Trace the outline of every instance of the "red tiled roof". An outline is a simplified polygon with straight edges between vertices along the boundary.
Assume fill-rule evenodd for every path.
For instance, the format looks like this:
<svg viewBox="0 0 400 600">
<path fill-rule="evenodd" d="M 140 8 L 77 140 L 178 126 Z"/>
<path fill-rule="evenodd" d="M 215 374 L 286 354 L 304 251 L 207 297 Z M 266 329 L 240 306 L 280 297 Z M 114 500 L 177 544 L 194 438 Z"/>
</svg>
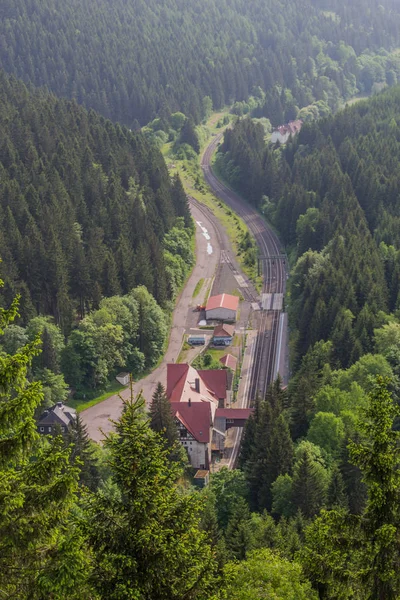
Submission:
<svg viewBox="0 0 400 600">
<path fill-rule="evenodd" d="M 302 120 L 298 119 L 299 120 L 291 121 L 286 124 L 278 126 L 276 129 L 281 135 L 284 135 L 288 133 L 293 134 L 297 133 L 301 129 L 303 122 Z"/>
<path fill-rule="evenodd" d="M 189 368 L 189 364 L 173 364 L 169 363 L 171 364 L 167 364 L 167 387 L 166 392 L 167 398 L 173 401 L 179 401 L 181 395 L 185 384 L 185 379 Z M 172 395 L 174 396 L 172 399 Z"/>
<path fill-rule="evenodd" d="M 184 402 L 171 402 L 170 404 L 173 415 L 182 423 L 198 442 L 203 443 L 209 443 L 210 439 L 211 415 L 211 409 L 209 403 L 192 402 L 191 404 Z"/>
<path fill-rule="evenodd" d="M 235 357 L 231 354 L 227 354 L 219 359 L 219 362 L 223 364 L 226 367 L 232 370 L 233 371 L 235 371 L 237 366 L 237 358 Z"/>
<path fill-rule="evenodd" d="M 235 329 L 234 325 L 224 324 L 218 324 L 214 329 L 213 336 L 216 337 L 233 337 Z"/>
<path fill-rule="evenodd" d="M 170 403 L 187 401 L 190 396 L 193 402 L 200 401 L 213 401 L 217 402 L 217 399 L 226 398 L 227 382 L 227 375 L 225 370 L 196 370 L 188 364 L 167 364 L 167 388 L 166 392 Z M 198 376 L 199 382 L 199 393 L 195 388 L 195 381 Z"/>
<path fill-rule="evenodd" d="M 212 310 L 218 308 L 224 308 L 235 311 L 238 309 L 239 301 L 239 297 L 223 293 L 219 295 L 210 297 L 207 303 L 206 307 L 206 311 Z"/>
<path fill-rule="evenodd" d="M 217 408 L 215 416 L 217 418 L 221 417 L 229 419 L 248 419 L 250 415 L 254 412 L 254 409 L 240 408 L 235 409 L 223 408 Z"/>
<path fill-rule="evenodd" d="M 221 369 L 219 370 L 199 370 L 198 373 L 201 378 L 204 382 L 209 391 L 210 391 L 214 394 L 216 398 L 221 399 L 226 399 L 227 381 L 227 374 L 225 370 Z"/>
</svg>

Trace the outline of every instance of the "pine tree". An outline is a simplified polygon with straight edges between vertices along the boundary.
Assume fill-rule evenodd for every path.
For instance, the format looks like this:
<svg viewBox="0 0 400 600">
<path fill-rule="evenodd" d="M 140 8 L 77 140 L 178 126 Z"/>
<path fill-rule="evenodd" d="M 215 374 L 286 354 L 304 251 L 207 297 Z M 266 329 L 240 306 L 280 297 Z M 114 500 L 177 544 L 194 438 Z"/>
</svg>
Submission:
<svg viewBox="0 0 400 600">
<path fill-rule="evenodd" d="M 349 512 L 352 514 L 358 515 L 362 513 L 365 507 L 367 492 L 365 484 L 362 480 L 362 473 L 358 466 L 354 465 L 351 461 L 348 448 L 350 440 L 346 438 L 343 443 L 343 447 L 339 467 L 343 480 L 348 501 Z M 359 441 L 359 435 L 356 433 L 353 437 L 353 441 Z"/>
<path fill-rule="evenodd" d="M 248 551 L 252 549 L 253 545 L 253 536 L 250 525 L 250 514 L 248 506 L 246 502 L 243 498 L 239 498 L 235 508 L 229 520 L 225 535 L 225 539 L 227 551 L 230 558 L 234 558 L 240 560 L 244 560 Z"/>
<path fill-rule="evenodd" d="M 365 597 L 374 600 L 394 600 L 400 596 L 400 578 L 398 568 L 398 560 L 400 549 L 398 530 L 400 523 L 399 495 L 400 487 L 400 449 L 399 444 L 400 432 L 393 430 L 394 419 L 400 415 L 398 404 L 394 402 L 383 379 L 378 376 L 375 388 L 369 397 L 369 405 L 365 412 L 365 418 L 360 423 L 360 429 L 363 436 L 358 443 L 349 443 L 350 457 L 363 473 L 363 479 L 368 489 L 368 499 L 362 519 L 361 526 L 366 538 L 371 544 L 371 553 L 364 554 L 364 563 L 369 583 Z"/>
<path fill-rule="evenodd" d="M 189 145 L 193 148 L 196 153 L 199 153 L 200 149 L 200 146 L 197 134 L 195 130 L 195 126 L 194 122 L 192 118 L 188 118 L 185 123 L 181 131 L 180 139 L 180 143 L 184 144 L 185 143 Z"/>
<path fill-rule="evenodd" d="M 79 530 L 75 528 L 70 511 L 74 504 L 79 468 L 70 465 L 70 450 L 65 448 L 61 436 L 46 439 L 37 433 L 34 412 L 43 399 L 40 382 L 27 382 L 27 372 L 33 357 L 38 354 L 41 341 L 37 338 L 12 355 L 3 354 L 0 359 L 0 588 L 5 597 L 12 597 L 24 600 L 30 598 L 58 597 L 81 598 L 86 595 L 91 597 L 85 581 L 89 568 L 86 556 L 82 549 L 83 544 Z M 17 315 L 18 300 L 15 300 L 9 309 L 0 309 L 0 334 Z"/>
<path fill-rule="evenodd" d="M 60 370 L 59 360 L 58 356 L 58 352 L 54 346 L 52 338 L 48 331 L 49 330 L 45 327 L 43 331 L 42 338 L 42 356 L 41 354 L 43 368 L 46 368 L 57 374 Z"/>
<path fill-rule="evenodd" d="M 340 508 L 322 513 L 306 531 L 305 544 L 301 552 L 301 559 L 307 573 L 324 598 L 348 598 L 350 592 L 354 597 L 372 600 L 393 600 L 399 598 L 400 584 L 398 561 L 400 551 L 398 533 L 400 513 L 399 509 L 400 471 L 399 432 L 393 429 L 393 421 L 399 414 L 399 407 L 392 399 L 382 378 L 378 377 L 375 387 L 369 396 L 369 405 L 365 411 L 364 418 L 359 422 L 360 434 L 358 441 L 349 443 L 350 457 L 361 469 L 368 492 L 367 502 L 363 514 L 353 515 Z"/>
<path fill-rule="evenodd" d="M 69 427 L 65 439 L 67 445 L 72 447 L 70 459 L 72 464 L 75 464 L 77 459 L 79 460 L 80 473 L 79 476 L 79 483 L 86 486 L 94 491 L 98 488 L 100 480 L 99 472 L 96 459 L 94 455 L 93 443 L 89 437 L 86 426 L 78 414 Z"/>
<path fill-rule="evenodd" d="M 149 428 L 144 409 L 144 402 L 140 396 L 136 401 L 131 400 L 124 403 L 124 408 L 120 421 L 115 423 L 116 433 L 107 438 L 106 445 L 110 454 L 109 461 L 118 490 L 111 497 L 100 492 L 86 495 L 84 506 L 87 516 L 86 529 L 94 555 L 93 582 L 100 595 L 112 600 L 127 598 L 169 600 L 183 598 L 209 597 L 213 581 L 215 562 L 206 534 L 200 530 L 201 507 L 199 495 L 191 493 L 182 493 L 175 483 L 182 472 L 179 465 L 168 461 L 167 453 L 159 436 Z"/>
<path fill-rule="evenodd" d="M 189 207 L 188 200 L 187 196 L 178 173 L 174 177 L 172 181 L 172 200 L 177 216 L 180 216 L 184 218 L 185 226 L 188 227 L 192 227 L 193 223 Z"/>
<path fill-rule="evenodd" d="M 326 494 L 326 487 L 321 470 L 315 462 L 307 450 L 300 458 L 294 471 L 292 487 L 292 499 L 294 504 L 302 513 L 307 518 L 311 518 L 315 516 L 324 505 Z"/>
<path fill-rule="evenodd" d="M 170 456 L 171 460 L 182 460 L 184 456 L 184 452 L 178 441 L 177 427 L 172 414 L 170 404 L 166 394 L 164 386 L 159 382 L 158 382 L 152 398 L 152 401 L 150 407 L 150 426 L 152 430 L 161 434 L 166 443 L 166 444 L 170 451 Z"/>
<path fill-rule="evenodd" d="M 348 500 L 346 492 L 345 486 L 342 475 L 338 467 L 336 465 L 332 471 L 331 477 L 328 488 L 327 493 L 327 506 L 330 510 L 338 507 L 343 508 L 348 508 Z"/>
</svg>

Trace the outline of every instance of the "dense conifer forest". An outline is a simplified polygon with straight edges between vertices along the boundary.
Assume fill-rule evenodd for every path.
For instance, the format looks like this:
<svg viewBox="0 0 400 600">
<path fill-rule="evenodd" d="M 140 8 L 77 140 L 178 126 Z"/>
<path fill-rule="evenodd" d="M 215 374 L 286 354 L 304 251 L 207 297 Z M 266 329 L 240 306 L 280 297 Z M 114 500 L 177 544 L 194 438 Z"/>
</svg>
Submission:
<svg viewBox="0 0 400 600">
<path fill-rule="evenodd" d="M 3 261 L 2 270 L 5 279 L 4 300 L 9 303 L 17 292 L 22 294 L 21 312 L 24 323 L 37 314 L 52 315 L 64 333 L 68 333 L 78 317 L 83 318 L 88 310 L 98 308 L 102 297 L 128 293 L 134 287 L 144 284 L 162 307 L 173 299 L 191 259 L 185 226 L 192 226 L 186 198 L 179 178 L 171 181 L 162 155 L 140 135 L 112 123 L 92 111 L 88 112 L 75 103 L 59 99 L 44 92 L 30 91 L 21 83 L 0 72 L 0 123 L 2 134 L 0 142 L 0 255 Z"/>
<path fill-rule="evenodd" d="M 4 0 L 0 8 L 0 67 L 37 86 L 46 86 L 58 95 L 70 98 L 132 128 L 145 124 L 157 115 L 166 116 L 179 110 L 199 122 L 204 114 L 204 97 L 210 97 L 214 107 L 246 99 L 258 87 L 267 92 L 266 105 L 261 112 L 276 125 L 293 117 L 297 109 L 313 105 L 311 112 L 317 115 L 338 107 L 341 101 L 359 92 L 369 94 L 375 85 L 394 84 L 400 76 L 400 57 L 394 52 L 400 45 L 400 13 L 396 0 L 355 0 L 349 4 L 338 0 L 284 0 L 222 1 L 170 0 L 161 3 L 156 0 L 87 0 Z"/>
<path fill-rule="evenodd" d="M 2 0 L 0 10 L 0 255 L 2 262 L 0 317 L 0 596 L 22 600 L 258 600 L 395 600 L 399 598 L 400 388 L 400 87 L 395 87 L 333 115 L 346 99 L 360 93 L 368 96 L 400 81 L 400 14 L 397 0 L 354 0 L 348 4 L 338 0 L 206 0 L 201 4 L 192 0 Z M 171 179 L 158 147 L 169 140 L 186 161 L 197 161 L 200 143 L 196 124 L 225 103 L 233 103 L 232 112 L 265 120 L 240 119 L 226 133 L 216 163 L 220 173 L 274 224 L 286 246 L 292 270 L 285 300 L 291 323 L 292 378 L 286 390 L 278 379 L 256 403 L 245 429 L 237 470 L 219 469 L 204 491 L 195 489 L 188 459 L 179 443 L 165 390 L 159 383 L 152 398 L 131 398 L 103 447 L 92 443 L 79 417 L 66 435 L 39 436 L 35 419 L 44 408 L 68 398 L 71 387 L 77 396 L 95 397 L 122 368 L 137 376 L 157 365 L 168 336 L 168 312 L 193 262 L 191 217 L 180 178 Z M 305 122 L 300 134 L 283 147 L 265 141 L 266 118 L 275 126 L 299 115 Z"/>
<path fill-rule="evenodd" d="M 300 133 L 284 147 L 266 142 L 262 126 L 248 118 L 239 120 L 226 134 L 216 163 L 221 173 L 277 227 L 287 247 L 292 265 L 287 302 L 292 328 L 292 377 L 287 390 L 282 390 L 279 381 L 255 405 L 255 412 L 247 424 L 239 462 L 246 485 L 250 510 L 272 514 L 281 528 L 286 523 L 286 542 L 312 582 L 320 598 L 399 598 L 400 582 L 395 574 L 399 553 L 397 534 L 400 523 L 398 510 L 399 424 L 399 358 L 400 354 L 398 198 L 399 162 L 400 87 L 396 87 L 339 112 L 336 116 L 304 125 Z M 248 529 L 248 549 L 253 547 Z"/>
</svg>

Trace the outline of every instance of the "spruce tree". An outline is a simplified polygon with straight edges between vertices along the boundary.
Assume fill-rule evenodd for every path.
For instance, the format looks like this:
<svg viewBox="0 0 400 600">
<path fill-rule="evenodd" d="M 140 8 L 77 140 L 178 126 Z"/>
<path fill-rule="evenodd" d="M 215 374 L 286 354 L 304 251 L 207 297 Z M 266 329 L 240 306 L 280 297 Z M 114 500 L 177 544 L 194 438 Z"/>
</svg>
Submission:
<svg viewBox="0 0 400 600">
<path fill-rule="evenodd" d="M 200 149 L 199 141 L 197 134 L 195 130 L 195 126 L 194 122 L 192 118 L 188 118 L 185 123 L 181 131 L 180 139 L 180 143 L 185 143 L 189 145 L 193 148 L 196 153 L 199 153 Z"/>
<path fill-rule="evenodd" d="M 178 173 L 174 177 L 172 181 L 172 200 L 177 216 L 180 216 L 184 218 L 185 226 L 188 227 L 193 227 L 193 222 L 190 211 L 187 196 Z"/>
<path fill-rule="evenodd" d="M 155 432 L 160 433 L 170 451 L 170 456 L 171 460 L 183 460 L 184 452 L 178 441 L 177 427 L 172 414 L 169 401 L 166 395 L 165 389 L 161 382 L 158 382 L 152 400 L 150 407 L 150 426 Z"/>
<path fill-rule="evenodd" d="M 0 360 L 0 590 L 5 597 L 22 599 L 53 597 L 58 598 L 67 597 L 72 599 L 90 596 L 85 581 L 89 568 L 86 553 L 82 551 L 83 541 L 71 515 L 71 510 L 74 505 L 79 468 L 70 465 L 70 450 L 64 447 L 62 436 L 46 438 L 37 434 L 34 413 L 43 398 L 40 382 L 28 382 L 27 373 L 33 357 L 39 353 L 40 339 L 35 340 L 21 348 L 13 355 L 1 354 Z M 15 300 L 9 309 L 0 308 L 0 335 L 17 314 L 18 300 Z"/>
<path fill-rule="evenodd" d="M 383 379 L 378 376 L 375 388 L 369 397 L 370 402 L 363 419 L 359 425 L 362 436 L 360 442 L 349 444 L 350 457 L 363 473 L 363 480 L 368 489 L 368 499 L 361 523 L 361 527 L 370 546 L 370 552 L 364 554 L 364 566 L 369 584 L 366 588 L 366 598 L 373 600 L 396 600 L 400 593 L 400 579 L 398 567 L 398 559 L 400 551 L 400 545 L 398 533 L 400 522 L 399 495 L 400 489 L 400 432 L 393 429 L 394 419 L 400 415 L 399 405 L 394 402 Z"/>
<path fill-rule="evenodd" d="M 307 518 L 311 518 L 315 516 L 324 505 L 326 493 L 326 483 L 323 476 L 322 470 L 314 460 L 309 452 L 305 451 L 296 465 L 293 476 L 292 491 L 292 497 L 293 503 L 302 513 Z"/>
<path fill-rule="evenodd" d="M 325 598 L 349 598 L 351 593 L 352 597 L 370 600 L 396 600 L 400 593 L 400 579 L 398 567 L 400 548 L 398 533 L 400 518 L 399 504 L 400 470 L 399 432 L 393 429 L 394 420 L 399 413 L 399 408 L 390 395 L 385 381 L 378 377 L 376 385 L 369 397 L 369 405 L 359 423 L 360 436 L 358 440 L 349 444 L 350 459 L 361 469 L 368 494 L 366 506 L 362 514 L 354 515 L 343 509 L 324 511 L 306 530 L 305 544 L 301 552 L 301 559 L 307 573 Z"/>
<path fill-rule="evenodd" d="M 243 498 L 239 498 L 235 508 L 229 520 L 225 535 L 225 539 L 227 551 L 231 559 L 236 559 L 241 560 L 245 559 L 247 552 L 253 548 L 253 533 L 250 526 L 250 514 L 248 506 L 246 502 Z"/>
<path fill-rule="evenodd" d="M 79 479 L 79 483 L 93 490 L 97 489 L 100 482 L 99 472 L 96 459 L 94 453 L 93 443 L 89 437 L 86 427 L 78 413 L 75 420 L 73 420 L 69 427 L 65 438 L 67 446 L 71 446 L 71 463 L 75 464 L 78 458 L 80 468 Z"/>
<path fill-rule="evenodd" d="M 101 596 L 110 600 L 120 600 L 124 598 L 170 600 L 186 598 L 210 597 L 215 565 L 213 555 L 205 532 L 200 531 L 201 501 L 197 493 L 185 492 L 178 488 L 176 481 L 182 473 L 179 464 L 168 462 L 168 454 L 159 435 L 150 429 L 144 410 L 144 400 L 139 398 L 125 402 L 121 420 L 115 424 L 116 432 L 107 437 L 106 446 L 110 454 L 109 460 L 117 490 L 112 496 L 99 492 L 86 495 L 84 507 L 87 516 L 85 526 L 94 555 L 93 583 Z"/>
<path fill-rule="evenodd" d="M 345 486 L 342 475 L 338 467 L 336 465 L 332 471 L 331 478 L 328 486 L 327 495 L 327 507 L 330 509 L 341 507 L 339 508 L 348 508 L 348 500 Z"/>
</svg>

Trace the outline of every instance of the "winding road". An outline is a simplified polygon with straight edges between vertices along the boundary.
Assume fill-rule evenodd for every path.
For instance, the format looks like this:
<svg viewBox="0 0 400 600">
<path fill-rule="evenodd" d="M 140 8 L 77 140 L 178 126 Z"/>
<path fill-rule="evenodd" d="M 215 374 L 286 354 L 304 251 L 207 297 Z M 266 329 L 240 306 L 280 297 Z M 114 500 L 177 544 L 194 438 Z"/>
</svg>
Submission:
<svg viewBox="0 0 400 600">
<path fill-rule="evenodd" d="M 192 215 L 196 223 L 196 263 L 186 284 L 177 301 L 173 316 L 168 346 L 167 350 L 160 365 L 146 377 L 134 383 L 133 390 L 136 396 L 141 390 L 146 401 L 150 402 L 153 392 L 158 381 L 166 384 L 166 376 L 167 364 L 177 360 L 183 343 L 183 336 L 186 330 L 188 312 L 194 301 L 194 291 L 199 280 L 203 279 L 212 281 L 217 267 L 220 261 L 219 230 L 217 234 L 215 222 L 207 217 L 207 214 L 192 202 L 191 207 Z M 90 438 L 98 443 L 113 429 L 112 421 L 116 421 L 120 416 L 123 405 L 120 396 L 116 394 L 89 408 L 79 414 L 86 425 Z M 130 389 L 124 389 L 119 393 L 123 399 L 128 399 L 130 395 Z M 206 237 L 204 234 L 204 228 L 208 233 Z"/>
</svg>

